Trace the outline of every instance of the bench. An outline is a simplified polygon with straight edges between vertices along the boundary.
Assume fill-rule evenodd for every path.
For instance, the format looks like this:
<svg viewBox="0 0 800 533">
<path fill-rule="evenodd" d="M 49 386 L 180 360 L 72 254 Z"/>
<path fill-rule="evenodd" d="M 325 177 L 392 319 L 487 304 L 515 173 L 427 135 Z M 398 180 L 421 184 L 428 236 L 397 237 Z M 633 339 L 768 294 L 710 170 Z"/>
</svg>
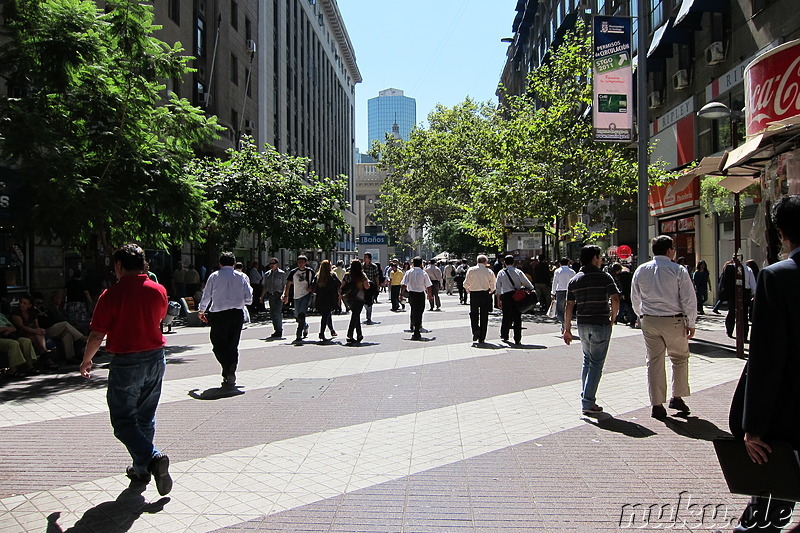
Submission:
<svg viewBox="0 0 800 533">
<path fill-rule="evenodd" d="M 181 299 L 181 303 L 186 314 L 186 325 L 194 327 L 206 325 L 199 319 L 197 304 L 193 297 L 185 297 Z"/>
</svg>

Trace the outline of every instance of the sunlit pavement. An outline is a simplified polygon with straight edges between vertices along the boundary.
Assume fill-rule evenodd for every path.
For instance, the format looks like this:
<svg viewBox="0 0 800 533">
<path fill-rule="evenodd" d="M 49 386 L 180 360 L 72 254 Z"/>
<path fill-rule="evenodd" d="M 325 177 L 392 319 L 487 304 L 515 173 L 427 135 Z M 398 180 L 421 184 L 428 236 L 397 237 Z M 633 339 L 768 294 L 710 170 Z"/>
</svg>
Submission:
<svg viewBox="0 0 800 533">
<path fill-rule="evenodd" d="M 492 316 L 487 345 L 472 345 L 467 306 L 459 305 L 457 296 L 443 296 L 443 311 L 425 312 L 423 341 L 410 341 L 409 313 L 391 313 L 384 293 L 360 346 L 344 345 L 349 315 L 334 316 L 338 336 L 330 343 L 318 344 L 319 316 L 310 317 L 311 332 L 302 346 L 293 346 L 294 322 L 285 320 L 283 340 L 265 340 L 273 328 L 261 321 L 244 330 L 236 392 L 219 391 L 219 368 L 210 349 L 207 328 L 178 327 L 168 337 L 168 370 L 157 418 L 156 445 L 170 456 L 174 490 L 161 499 L 153 486 L 129 488 L 124 472 L 130 457 L 112 433 L 105 403 L 105 365 L 102 358 L 91 381 L 72 373 L 44 375 L 0 384 L 0 531 L 234 531 L 432 531 L 507 531 L 730 530 L 747 499 L 728 494 L 710 440 L 727 432 L 728 406 L 743 363 L 734 356 L 733 341 L 724 335 L 723 315 L 706 314 L 699 322 L 696 341 L 692 341 L 690 416 L 657 421 L 649 416 L 641 331 L 617 325 L 597 398 L 607 413 L 595 419 L 580 414 L 579 388 L 582 357 L 579 341 L 565 347 L 554 322 L 539 315 L 527 316 L 522 346 L 509 346 L 499 341 L 499 316 Z"/>
</svg>

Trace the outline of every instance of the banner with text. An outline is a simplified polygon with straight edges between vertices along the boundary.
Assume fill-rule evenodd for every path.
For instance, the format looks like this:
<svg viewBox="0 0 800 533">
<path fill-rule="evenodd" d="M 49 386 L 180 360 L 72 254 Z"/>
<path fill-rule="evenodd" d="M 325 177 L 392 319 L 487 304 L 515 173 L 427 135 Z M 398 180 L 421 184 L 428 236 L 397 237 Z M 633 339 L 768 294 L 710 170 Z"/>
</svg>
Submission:
<svg viewBox="0 0 800 533">
<path fill-rule="evenodd" d="M 633 140 L 633 81 L 631 35 L 631 17 L 615 17 L 595 15 L 593 19 L 593 127 L 594 139 L 598 141 L 629 142 Z"/>
</svg>

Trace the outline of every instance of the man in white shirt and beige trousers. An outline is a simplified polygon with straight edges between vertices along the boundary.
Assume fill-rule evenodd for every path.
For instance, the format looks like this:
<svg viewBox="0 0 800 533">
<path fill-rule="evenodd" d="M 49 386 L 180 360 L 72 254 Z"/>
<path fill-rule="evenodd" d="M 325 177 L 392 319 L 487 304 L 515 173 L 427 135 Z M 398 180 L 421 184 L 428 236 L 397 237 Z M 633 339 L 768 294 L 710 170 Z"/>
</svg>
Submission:
<svg viewBox="0 0 800 533">
<path fill-rule="evenodd" d="M 652 417 L 660 419 L 668 416 L 663 404 L 666 400 L 667 385 L 666 381 L 665 358 L 667 353 L 672 363 L 672 396 L 668 407 L 686 415 L 690 411 L 683 398 L 690 395 L 688 375 L 689 371 L 689 351 L 688 340 L 694 336 L 697 313 L 695 289 L 687 270 L 673 261 L 676 254 L 672 238 L 663 234 L 652 241 L 654 259 L 639 266 L 632 277 L 631 302 L 635 313 L 639 317 L 645 342 L 647 354 L 646 360 L 649 394 L 652 407 Z"/>
</svg>

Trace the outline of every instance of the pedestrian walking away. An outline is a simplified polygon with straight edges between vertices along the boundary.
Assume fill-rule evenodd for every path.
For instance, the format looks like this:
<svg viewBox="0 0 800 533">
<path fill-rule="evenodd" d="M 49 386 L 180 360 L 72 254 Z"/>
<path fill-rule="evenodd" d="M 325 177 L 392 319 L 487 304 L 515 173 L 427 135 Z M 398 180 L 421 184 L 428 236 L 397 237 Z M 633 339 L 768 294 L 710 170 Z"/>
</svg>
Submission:
<svg viewBox="0 0 800 533">
<path fill-rule="evenodd" d="M 393 262 L 390 266 L 389 274 L 388 275 L 390 286 L 390 292 L 391 310 L 399 313 L 401 304 L 401 286 L 404 273 L 398 267 L 397 262 Z"/>
<path fill-rule="evenodd" d="M 551 290 L 551 295 L 556 303 L 555 309 L 556 317 L 561 325 L 561 334 L 563 335 L 565 327 L 564 315 L 567 297 L 567 288 L 569 281 L 577 274 L 569 265 L 569 259 L 563 256 L 559 261 L 560 267 L 554 272 Z"/>
<path fill-rule="evenodd" d="M 619 263 L 615 263 L 612 267 L 611 271 L 620 293 L 620 309 L 616 319 L 617 322 L 621 322 L 635 328 L 637 319 L 632 307 L 630 293 L 631 295 L 632 274 Z"/>
<path fill-rule="evenodd" d="M 277 258 L 273 257 L 268 260 L 268 269 L 265 273 L 262 282 L 262 286 L 261 301 L 269 304 L 269 313 L 273 326 L 274 330 L 269 338 L 282 338 L 283 334 L 283 302 L 282 298 L 287 279 L 287 274 L 278 267 L 278 262 Z"/>
<path fill-rule="evenodd" d="M 361 262 L 355 258 L 351 263 L 349 272 L 345 274 L 341 290 L 342 295 L 342 299 L 348 303 L 351 314 L 347 334 L 347 342 L 350 344 L 360 343 L 363 339 L 360 316 L 370 289 L 370 284 L 363 272 Z"/>
<path fill-rule="evenodd" d="M 236 259 L 232 252 L 223 252 L 219 258 L 219 270 L 209 275 L 198 310 L 199 318 L 210 325 L 210 338 L 214 354 L 221 367 L 222 387 L 233 388 L 236 384 L 236 370 L 238 366 L 238 349 L 244 318 L 244 308 L 252 302 L 252 290 L 249 278 L 241 272 L 234 270 Z"/>
<path fill-rule="evenodd" d="M 756 285 L 749 357 L 735 392 L 730 413 L 730 427 L 733 435 L 743 440 L 750 459 L 759 464 L 771 461 L 771 444 L 787 441 L 796 452 L 800 449 L 800 427 L 797 423 L 796 403 L 800 388 L 800 337 L 795 333 L 800 320 L 800 196 L 792 195 L 778 200 L 773 209 L 773 220 L 784 251 L 788 253 L 788 258 L 761 269 Z M 778 532 L 791 522 L 794 502 L 769 497 L 754 497 L 745 510 L 735 531 Z"/>
<path fill-rule="evenodd" d="M 159 495 L 167 495 L 172 490 L 172 480 L 169 471 L 169 458 L 154 446 L 155 415 L 160 397 L 166 365 L 164 348 L 166 341 L 161 332 L 160 324 L 167 311 L 168 299 L 165 288 L 151 280 L 144 272 L 144 249 L 130 242 L 113 253 L 114 270 L 118 281 L 99 296 L 91 321 L 91 330 L 80 367 L 80 374 L 86 378 L 91 378 L 92 360 L 106 338 L 106 350 L 112 354 L 107 383 L 107 403 L 115 437 L 125 445 L 132 459 L 132 465 L 126 468 L 126 474 L 133 482 L 147 484 L 153 476 Z"/>
<path fill-rule="evenodd" d="M 663 404 L 666 400 L 666 379 L 665 358 L 668 353 L 672 366 L 672 395 L 668 407 L 688 415 L 689 409 L 683 398 L 690 395 L 689 380 L 689 351 L 688 340 L 694 336 L 697 313 L 695 290 L 687 269 L 673 262 L 676 254 L 672 238 L 664 234 L 652 240 L 652 250 L 654 259 L 639 266 L 632 277 L 631 300 L 634 311 L 639 318 L 646 348 L 646 361 L 649 395 L 652 408 L 651 414 L 656 419 L 668 416 Z"/>
<path fill-rule="evenodd" d="M 603 261 L 600 246 L 588 245 L 581 249 L 581 270 L 568 282 L 567 301 L 565 309 L 563 339 L 568 346 L 573 339 L 571 331 L 571 320 L 573 313 L 577 320 L 577 327 L 583 353 L 581 404 L 583 413 L 587 415 L 594 415 L 602 412 L 602 408 L 596 402 L 596 394 L 602 374 L 614 323 L 619 309 L 620 300 L 619 291 L 611 275 L 601 269 Z M 609 299 L 611 303 L 609 310 Z"/>
<path fill-rule="evenodd" d="M 306 318 L 311 303 L 313 286 L 315 279 L 315 274 L 313 270 L 307 267 L 307 257 L 303 255 L 297 256 L 297 266 L 289 271 L 283 295 L 283 304 L 288 303 L 289 297 L 293 297 L 294 313 L 297 324 L 295 343 L 297 344 L 301 343 L 303 338 L 307 337 L 309 328 Z"/>
<path fill-rule="evenodd" d="M 362 270 L 369 284 L 365 298 L 364 307 L 366 310 L 366 319 L 365 324 L 369 325 L 373 325 L 372 316 L 373 304 L 377 302 L 378 291 L 381 281 L 381 275 L 380 268 L 372 260 L 372 253 L 366 252 L 363 257 Z"/>
<path fill-rule="evenodd" d="M 432 284 L 430 290 L 430 294 L 428 298 L 431 311 L 436 310 L 441 310 L 441 303 L 439 295 L 440 288 L 442 287 L 443 281 L 443 277 L 441 271 L 437 265 L 435 260 L 431 260 L 428 265 L 424 270 L 428 275 Z"/>
<path fill-rule="evenodd" d="M 514 330 L 514 344 L 521 345 L 522 329 L 522 318 L 513 296 L 517 289 L 526 288 L 530 290 L 535 289 L 525 274 L 514 266 L 515 261 L 513 255 L 506 255 L 504 259 L 505 266 L 497 275 L 496 289 L 500 297 L 500 305 L 502 312 L 502 319 L 500 333 L 501 340 L 509 343 L 509 331 Z"/>
<path fill-rule="evenodd" d="M 429 298 L 431 294 L 431 281 L 428 275 L 422 268 L 422 259 L 416 256 L 413 260 L 413 267 L 405 274 L 401 283 L 402 288 L 408 291 L 408 297 L 411 308 L 410 314 L 411 320 L 412 340 L 421 340 L 422 319 L 425 308 L 426 295 Z"/>
<path fill-rule="evenodd" d="M 466 274 L 469 268 L 469 265 L 467 259 L 462 259 L 462 262 L 455 268 L 454 277 L 454 282 L 459 293 L 459 304 L 467 304 L 467 293 L 464 287 L 464 282 Z"/>
<path fill-rule="evenodd" d="M 468 269 L 464 281 L 464 288 L 469 293 L 471 329 L 473 342 L 485 343 L 488 325 L 488 316 L 492 308 L 492 298 L 496 285 L 496 278 L 494 274 L 487 266 L 488 258 L 484 255 L 478 255 L 477 260 L 477 265 Z"/>
<path fill-rule="evenodd" d="M 250 268 L 247 273 L 251 286 L 254 297 L 253 302 L 249 307 L 249 312 L 254 318 L 256 314 L 262 310 L 261 303 L 261 299 L 257 297 L 262 293 L 262 286 L 263 278 L 262 269 L 258 261 L 251 261 Z"/>
<path fill-rule="evenodd" d="M 332 318 L 332 310 L 339 307 L 340 299 L 340 281 L 332 272 L 332 267 L 329 260 L 323 260 L 320 265 L 313 288 L 316 298 L 315 306 L 317 310 L 321 315 L 321 321 L 319 338 L 322 342 L 326 342 L 325 333 L 327 327 L 330 331 L 331 337 L 336 337 L 337 334 L 333 327 Z"/>
</svg>

